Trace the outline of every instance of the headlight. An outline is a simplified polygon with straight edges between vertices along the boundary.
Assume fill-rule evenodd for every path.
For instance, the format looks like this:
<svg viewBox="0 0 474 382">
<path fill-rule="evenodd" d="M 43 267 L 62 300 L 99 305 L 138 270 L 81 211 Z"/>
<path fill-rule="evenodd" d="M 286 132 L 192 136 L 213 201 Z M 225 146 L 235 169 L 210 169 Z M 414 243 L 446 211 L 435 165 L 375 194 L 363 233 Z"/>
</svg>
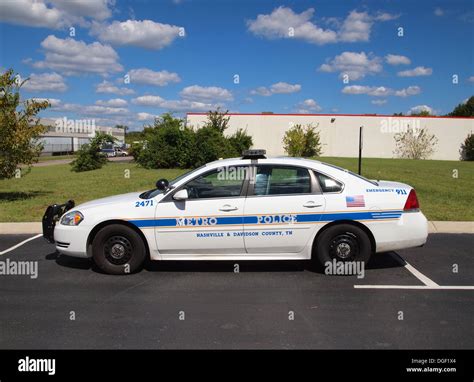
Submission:
<svg viewBox="0 0 474 382">
<path fill-rule="evenodd" d="M 72 226 L 76 226 L 80 224 L 84 217 L 83 216 L 79 211 L 73 211 L 66 213 L 61 219 L 60 224 L 65 225 Z"/>
</svg>

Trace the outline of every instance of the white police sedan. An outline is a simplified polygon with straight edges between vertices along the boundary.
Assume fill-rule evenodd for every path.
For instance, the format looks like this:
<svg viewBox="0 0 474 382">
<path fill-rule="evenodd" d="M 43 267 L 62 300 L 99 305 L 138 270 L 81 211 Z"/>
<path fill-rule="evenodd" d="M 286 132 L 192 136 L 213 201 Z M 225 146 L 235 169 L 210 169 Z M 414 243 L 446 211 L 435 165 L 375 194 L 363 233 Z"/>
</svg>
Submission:
<svg viewBox="0 0 474 382">
<path fill-rule="evenodd" d="M 249 150 L 240 158 L 215 161 L 185 174 L 169 182 L 163 179 L 158 181 L 155 189 L 109 197 L 74 206 L 74 201 L 48 207 L 43 219 L 43 236 L 54 244 L 61 254 L 80 257 L 91 257 L 102 270 L 111 274 L 126 274 L 139 270 L 148 256 L 153 260 L 296 260 L 316 258 L 322 263 L 356 261 L 366 263 L 373 253 L 420 246 L 426 242 L 428 233 L 427 220 L 420 210 L 415 190 L 406 184 L 386 181 L 372 181 L 338 167 L 313 160 L 283 157 L 266 159 L 264 150 Z"/>
</svg>

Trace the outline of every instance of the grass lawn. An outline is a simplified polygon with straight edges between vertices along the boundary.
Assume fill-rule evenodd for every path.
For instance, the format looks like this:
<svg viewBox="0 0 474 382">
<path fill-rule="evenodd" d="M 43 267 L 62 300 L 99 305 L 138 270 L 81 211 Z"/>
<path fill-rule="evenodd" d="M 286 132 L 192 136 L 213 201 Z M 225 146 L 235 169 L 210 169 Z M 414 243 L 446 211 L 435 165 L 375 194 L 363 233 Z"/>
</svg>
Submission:
<svg viewBox="0 0 474 382">
<path fill-rule="evenodd" d="M 159 178 L 174 178 L 185 171 L 176 169 L 156 170 L 147 170 L 139 167 L 132 163 L 112 163 L 106 165 L 102 169 L 88 172 L 76 173 L 70 171 L 71 166 L 67 164 L 43 167 L 34 167 L 24 178 L 4 180 L 0 180 L 0 222 L 40 221 L 47 206 L 54 203 L 63 203 L 69 199 L 75 200 L 76 204 L 107 196 L 136 191 L 151 189 Z M 126 169 L 130 171 L 130 178 L 124 177 Z"/>
<path fill-rule="evenodd" d="M 56 160 L 69 159 L 75 159 L 76 157 L 76 155 L 57 155 L 55 156 L 40 156 L 38 161 L 41 162 Z"/>
<path fill-rule="evenodd" d="M 32 168 L 31 172 L 23 178 L 0 181 L 0 222 L 40 221 L 46 207 L 54 202 L 61 203 L 73 198 L 77 204 L 101 197 L 152 188 L 157 179 L 164 177 L 171 179 L 186 171 L 177 169 L 155 170 L 146 170 L 131 163 L 109 163 L 101 169 L 92 172 L 76 173 L 70 171 L 70 165 L 60 165 Z M 429 220 L 456 220 L 461 221 L 474 220 L 474 162 L 442 161 L 422 161 L 395 159 L 363 159 L 362 174 L 371 179 L 393 180 L 410 184 L 416 188 L 422 209 Z M 346 168 L 357 172 L 357 158 L 335 158 L 325 157 L 320 160 Z M 453 170 L 458 170 L 458 178 L 453 178 Z M 130 179 L 124 176 L 126 170 L 130 170 Z"/>
<path fill-rule="evenodd" d="M 416 190 L 422 211 L 429 220 L 474 221 L 474 162 L 394 159 L 362 159 L 362 175 L 370 179 L 399 181 L 413 186 Z M 357 172 L 358 166 L 358 158 L 344 158 L 322 157 L 318 160 L 339 166 Z M 458 178 L 453 177 L 453 173 L 456 169 Z"/>
</svg>

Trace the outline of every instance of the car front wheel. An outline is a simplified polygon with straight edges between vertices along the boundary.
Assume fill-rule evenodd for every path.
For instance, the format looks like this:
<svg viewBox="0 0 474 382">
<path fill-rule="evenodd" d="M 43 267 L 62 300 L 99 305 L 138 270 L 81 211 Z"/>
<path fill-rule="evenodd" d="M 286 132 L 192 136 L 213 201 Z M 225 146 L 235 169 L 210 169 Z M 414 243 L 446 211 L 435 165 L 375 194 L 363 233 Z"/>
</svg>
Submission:
<svg viewBox="0 0 474 382">
<path fill-rule="evenodd" d="M 325 266 L 327 262 L 347 262 L 351 261 L 362 262 L 366 265 L 371 256 L 372 250 L 371 243 L 369 238 L 365 231 L 358 227 L 350 224 L 341 224 L 330 227 L 321 233 L 317 241 L 315 248 L 315 254 L 320 263 Z"/>
<path fill-rule="evenodd" d="M 94 238 L 92 245 L 92 252 L 94 261 L 99 268 L 106 273 L 119 275 L 133 273 L 141 269 L 145 260 L 147 251 L 143 240 L 139 234 L 132 229 L 123 225 L 117 224 L 111 224 L 101 229 Z"/>
</svg>

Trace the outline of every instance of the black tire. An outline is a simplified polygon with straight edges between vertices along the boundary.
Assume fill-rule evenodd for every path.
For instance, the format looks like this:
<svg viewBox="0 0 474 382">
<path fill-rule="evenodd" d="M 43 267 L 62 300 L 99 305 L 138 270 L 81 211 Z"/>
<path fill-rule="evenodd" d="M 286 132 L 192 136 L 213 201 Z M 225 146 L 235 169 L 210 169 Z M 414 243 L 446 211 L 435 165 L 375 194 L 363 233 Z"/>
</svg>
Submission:
<svg viewBox="0 0 474 382">
<path fill-rule="evenodd" d="M 319 237 L 314 248 L 316 257 L 322 266 L 324 267 L 327 262 L 333 262 L 334 258 L 338 262 L 354 261 L 363 262 L 365 267 L 370 258 L 372 251 L 371 241 L 365 231 L 358 227 L 350 224 L 339 224 L 330 227 L 323 231 Z"/>
<path fill-rule="evenodd" d="M 132 229 L 123 225 L 117 224 L 112 224 L 106 226 L 99 231 L 95 237 L 92 244 L 92 252 L 94 261 L 101 270 L 109 274 L 121 275 L 133 273 L 139 271 L 143 266 L 147 253 L 144 241 L 140 235 Z"/>
</svg>

